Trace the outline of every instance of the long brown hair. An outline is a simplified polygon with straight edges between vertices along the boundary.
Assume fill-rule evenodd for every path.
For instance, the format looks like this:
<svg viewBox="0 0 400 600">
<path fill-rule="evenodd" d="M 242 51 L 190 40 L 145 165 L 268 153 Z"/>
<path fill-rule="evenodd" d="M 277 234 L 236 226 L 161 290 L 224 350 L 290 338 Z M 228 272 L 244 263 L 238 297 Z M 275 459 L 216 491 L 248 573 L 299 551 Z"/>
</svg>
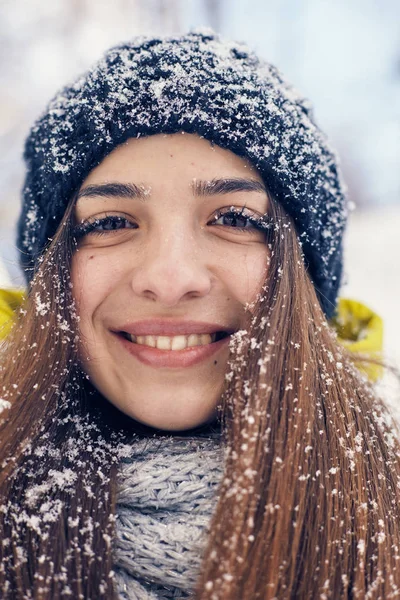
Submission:
<svg viewBox="0 0 400 600">
<path fill-rule="evenodd" d="M 225 388 L 219 408 L 219 420 L 226 449 L 225 467 L 195 595 L 196 600 L 386 598 L 399 597 L 400 579 L 400 457 L 398 437 L 383 403 L 376 395 L 372 386 L 355 367 L 353 357 L 342 347 L 326 321 L 305 266 L 293 223 L 279 204 L 271 201 L 271 215 L 275 225 L 269 240 L 270 260 L 267 278 L 256 302 L 248 309 L 242 330 L 233 335 Z M 0 558 L 0 590 L 3 599 L 55 600 L 68 596 L 75 598 L 117 598 L 112 575 L 112 559 L 119 450 L 132 432 L 145 436 L 154 429 L 137 424 L 117 410 L 93 388 L 78 364 L 77 353 L 79 318 L 75 311 L 69 273 L 74 248 L 71 231 L 73 199 L 57 232 L 43 256 L 22 309 L 3 350 L 0 374 L 0 394 L 5 408 L 0 428 Z"/>
</svg>

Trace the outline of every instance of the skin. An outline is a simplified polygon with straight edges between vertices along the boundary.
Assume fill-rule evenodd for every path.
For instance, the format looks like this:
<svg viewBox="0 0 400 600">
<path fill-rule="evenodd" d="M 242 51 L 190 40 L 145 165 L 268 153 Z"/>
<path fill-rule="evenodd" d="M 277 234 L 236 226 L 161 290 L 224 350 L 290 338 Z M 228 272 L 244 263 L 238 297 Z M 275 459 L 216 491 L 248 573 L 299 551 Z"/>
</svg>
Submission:
<svg viewBox="0 0 400 600">
<path fill-rule="evenodd" d="M 222 217 L 214 224 L 209 223 L 220 209 L 246 206 L 245 214 L 260 217 L 267 211 L 268 197 L 266 191 L 241 191 L 203 196 L 193 193 L 193 180 L 244 178 L 262 183 L 261 177 L 251 164 L 231 152 L 212 145 L 196 135 L 176 134 L 133 139 L 118 147 L 91 172 L 81 186 L 81 193 L 89 190 L 88 186 L 109 183 L 133 183 L 145 190 L 145 198 L 85 196 L 78 198 L 75 208 L 76 223 L 113 214 L 125 217 L 137 227 L 110 231 L 98 236 L 89 233 L 80 240 L 72 262 L 73 292 L 80 318 L 80 360 L 93 385 L 122 412 L 140 422 L 166 431 L 180 431 L 197 427 L 214 419 L 223 387 L 229 351 L 229 345 L 195 366 L 175 368 L 147 366 L 131 356 L 110 331 L 119 325 L 144 319 L 158 318 L 203 321 L 220 324 L 236 330 L 240 328 L 247 304 L 253 302 L 265 279 L 268 265 L 268 253 L 264 233 L 247 224 L 244 232 L 228 225 Z"/>
</svg>

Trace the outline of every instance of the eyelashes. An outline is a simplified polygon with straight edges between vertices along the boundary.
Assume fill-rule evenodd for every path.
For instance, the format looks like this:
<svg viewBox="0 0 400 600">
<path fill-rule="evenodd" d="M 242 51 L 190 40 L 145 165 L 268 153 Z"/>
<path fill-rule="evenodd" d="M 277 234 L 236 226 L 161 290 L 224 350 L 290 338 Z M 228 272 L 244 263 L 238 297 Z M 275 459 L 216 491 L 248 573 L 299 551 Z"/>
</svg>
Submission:
<svg viewBox="0 0 400 600">
<path fill-rule="evenodd" d="M 246 207 L 239 208 L 231 207 L 228 209 L 220 209 L 217 213 L 206 225 L 222 226 L 235 231 L 253 234 L 261 231 L 265 231 L 270 228 L 272 224 L 271 220 L 268 216 L 258 217 L 245 213 Z M 137 224 L 126 217 L 115 215 L 107 215 L 104 217 L 85 221 L 74 227 L 72 231 L 73 236 L 77 241 L 87 235 L 96 236 L 100 236 L 109 235 L 127 229 L 138 229 Z M 226 220 L 223 224 L 216 222 L 220 220 Z"/>
<path fill-rule="evenodd" d="M 262 217 L 257 217 L 253 215 L 245 213 L 246 207 L 239 208 L 231 207 L 226 210 L 223 209 L 218 211 L 210 222 L 216 224 L 216 221 L 226 218 L 233 223 L 224 225 L 239 231 L 264 231 L 270 228 L 272 223 L 270 218 L 265 215 Z M 253 227 L 250 229 L 245 226 L 249 223 Z"/>
<path fill-rule="evenodd" d="M 125 217 L 114 215 L 109 215 L 102 218 L 97 218 L 91 221 L 86 221 L 74 227 L 72 232 L 75 239 L 80 239 L 84 236 L 89 234 L 94 235 L 103 235 L 113 231 L 120 231 L 124 229 L 133 229 L 137 228 L 135 223 L 133 223 Z M 123 224 L 128 226 L 121 228 L 118 226 Z M 103 229 L 99 228 L 103 227 Z"/>
</svg>

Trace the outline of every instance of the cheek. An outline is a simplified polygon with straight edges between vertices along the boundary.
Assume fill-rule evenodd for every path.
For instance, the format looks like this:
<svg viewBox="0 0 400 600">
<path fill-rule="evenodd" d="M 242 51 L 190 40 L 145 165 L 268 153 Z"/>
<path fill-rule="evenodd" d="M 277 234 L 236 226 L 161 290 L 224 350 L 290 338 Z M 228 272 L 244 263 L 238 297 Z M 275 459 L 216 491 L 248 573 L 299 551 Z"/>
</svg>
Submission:
<svg viewBox="0 0 400 600">
<path fill-rule="evenodd" d="M 89 320 L 96 309 L 102 302 L 112 288 L 117 274 L 115 269 L 110 266 L 110 260 L 104 261 L 93 252 L 77 251 L 72 259 L 71 272 L 72 292 L 77 308 L 78 314 L 82 322 Z"/>
<path fill-rule="evenodd" d="M 82 320 L 82 309 L 85 304 L 85 298 L 87 301 L 90 296 L 90 290 L 93 290 L 93 286 L 91 281 L 89 265 L 88 264 L 93 259 L 90 257 L 86 257 L 78 252 L 73 256 L 71 266 L 72 295 L 77 306 L 79 316 Z"/>
<path fill-rule="evenodd" d="M 260 245 L 260 248 L 251 249 L 251 251 L 246 251 L 241 257 L 234 261 L 231 261 L 229 271 L 230 288 L 242 304 L 252 303 L 256 299 L 257 295 L 261 290 L 262 286 L 266 279 L 270 260 L 269 253 L 266 247 Z"/>
<path fill-rule="evenodd" d="M 88 374 L 92 374 L 92 365 L 91 360 L 98 355 L 100 338 L 95 325 L 95 318 L 112 289 L 118 276 L 116 269 L 110 268 L 110 260 L 103 260 L 103 257 L 89 251 L 83 250 L 75 253 L 72 259 L 71 270 L 72 293 L 76 306 L 77 313 L 79 317 L 79 327 L 80 339 L 78 352 L 82 366 Z"/>
</svg>

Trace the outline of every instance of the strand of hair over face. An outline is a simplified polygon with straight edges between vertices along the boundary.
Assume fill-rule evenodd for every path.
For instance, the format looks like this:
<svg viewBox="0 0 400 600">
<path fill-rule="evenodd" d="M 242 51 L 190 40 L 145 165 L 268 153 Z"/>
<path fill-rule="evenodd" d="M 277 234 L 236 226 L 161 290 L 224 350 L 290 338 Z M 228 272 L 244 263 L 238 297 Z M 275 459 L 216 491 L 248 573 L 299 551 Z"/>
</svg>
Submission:
<svg viewBox="0 0 400 600">
<path fill-rule="evenodd" d="M 115 593 L 113 575 L 113 550 L 117 472 L 124 441 L 123 428 L 107 426 L 113 422 L 106 402 L 93 390 L 79 366 L 77 351 L 79 317 L 71 294 L 70 267 L 73 246 L 70 235 L 72 201 L 58 232 L 38 266 L 27 298 L 1 352 L 0 393 L 8 407 L 1 415 L 0 430 L 0 526 L 0 597 L 5 600 L 31 598 L 36 600 L 70 598 L 113 598 Z"/>
<path fill-rule="evenodd" d="M 355 367 L 353 358 L 338 342 L 335 333 L 328 325 L 317 300 L 314 287 L 305 272 L 295 232 L 278 205 L 273 205 L 277 224 L 267 281 L 243 329 L 233 336 L 226 388 L 221 406 L 226 444 L 226 464 L 217 508 L 212 521 L 208 546 L 196 592 L 201 600 L 267 599 L 396 598 L 400 596 L 399 548 L 400 544 L 400 460 L 398 431 L 384 404 L 376 395 L 373 388 Z"/>
</svg>

